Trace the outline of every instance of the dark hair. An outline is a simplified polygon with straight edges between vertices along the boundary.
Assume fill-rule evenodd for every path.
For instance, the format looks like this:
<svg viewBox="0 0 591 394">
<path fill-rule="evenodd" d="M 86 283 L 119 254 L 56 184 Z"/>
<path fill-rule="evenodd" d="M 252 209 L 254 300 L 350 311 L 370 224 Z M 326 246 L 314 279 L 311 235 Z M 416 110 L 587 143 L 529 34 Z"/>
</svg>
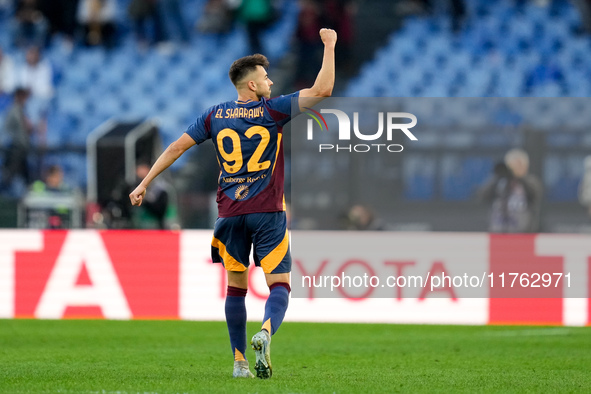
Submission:
<svg viewBox="0 0 591 394">
<path fill-rule="evenodd" d="M 229 76 L 232 82 L 236 86 L 249 72 L 256 70 L 256 66 L 260 65 L 267 70 L 269 66 L 269 61 L 264 55 L 260 54 L 253 54 L 255 55 L 246 56 L 234 61 L 230 68 L 229 72 Z"/>
<path fill-rule="evenodd" d="M 63 172 L 62 168 L 58 165 L 52 165 L 48 167 L 47 171 L 47 175 L 52 175 L 56 173 L 63 173 Z"/>
<path fill-rule="evenodd" d="M 30 89 L 29 89 L 25 87 L 19 86 L 17 87 L 16 87 L 13 93 L 14 97 L 18 98 L 22 98 L 27 97 L 30 95 Z"/>
</svg>

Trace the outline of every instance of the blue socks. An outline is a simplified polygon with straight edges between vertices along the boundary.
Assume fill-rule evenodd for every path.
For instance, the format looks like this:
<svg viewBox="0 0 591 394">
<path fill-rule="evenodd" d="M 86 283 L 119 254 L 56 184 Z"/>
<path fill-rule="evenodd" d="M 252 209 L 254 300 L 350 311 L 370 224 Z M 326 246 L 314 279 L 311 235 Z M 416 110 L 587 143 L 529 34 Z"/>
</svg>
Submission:
<svg viewBox="0 0 591 394">
<path fill-rule="evenodd" d="M 225 304 L 225 312 L 227 325 L 233 354 L 235 361 L 246 361 L 245 353 L 247 341 L 246 330 L 247 315 L 245 303 L 245 297 L 247 293 L 247 289 L 243 289 L 231 286 L 228 286 Z M 270 294 L 265 305 L 265 312 L 262 329 L 267 330 L 271 336 L 278 330 L 284 318 L 288 305 L 291 288 L 288 283 L 276 283 L 270 286 Z"/>
<path fill-rule="evenodd" d="M 247 289 L 243 289 L 235 287 L 228 286 L 225 307 L 225 311 L 226 319 L 230 340 L 235 361 L 242 361 L 246 360 L 245 354 L 247 341 L 246 332 L 246 328 L 247 316 L 245 302 L 245 297 L 247 293 Z"/>
<path fill-rule="evenodd" d="M 262 328 L 268 331 L 270 335 L 274 335 L 279 328 L 284 318 L 288 306 L 289 298 L 289 292 L 291 291 L 290 284 L 279 282 L 270 286 L 270 294 L 265 306 L 265 313 Z"/>
</svg>

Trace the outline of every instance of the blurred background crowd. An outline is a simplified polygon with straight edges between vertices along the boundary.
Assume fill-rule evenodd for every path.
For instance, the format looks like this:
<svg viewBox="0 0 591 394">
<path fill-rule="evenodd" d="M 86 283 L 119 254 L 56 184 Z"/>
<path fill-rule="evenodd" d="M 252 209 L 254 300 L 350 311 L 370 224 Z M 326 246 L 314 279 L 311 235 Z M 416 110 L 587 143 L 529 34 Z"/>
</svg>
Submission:
<svg viewBox="0 0 591 394">
<path fill-rule="evenodd" d="M 338 196 L 312 190 L 297 198 L 287 195 L 298 220 L 293 222 L 294 228 L 339 229 L 531 232 L 591 232 L 591 160 L 586 158 L 591 150 L 591 109 L 586 98 L 591 95 L 591 1 L 585 0 L 25 0 L 0 0 L 0 227 L 207 228 L 215 221 L 214 197 L 218 170 L 211 146 L 202 145 L 181 159 L 164 177 L 141 212 L 128 209 L 126 199 L 131 180 L 116 182 L 106 201 L 87 197 L 97 172 L 89 158 L 89 136 L 116 122 L 156 121 L 161 147 L 175 140 L 205 108 L 236 96 L 226 72 L 234 59 L 257 51 L 269 57 L 275 95 L 312 85 L 321 61 L 322 45 L 317 35 L 320 27 L 331 27 L 338 31 L 336 97 L 531 97 L 516 110 L 483 114 L 478 104 L 461 106 L 457 113 L 439 117 L 432 133 L 423 134 L 419 150 L 398 155 L 386 172 L 389 185 L 378 199 L 353 192 Z M 136 175 L 141 178 L 154 157 L 137 153 L 133 161 Z M 329 179 L 340 171 L 338 163 L 326 163 L 313 175 Z M 346 168 L 371 168 L 370 161 L 353 159 Z M 434 106 L 422 116 L 433 119 L 439 110 Z M 329 220 L 310 221 L 319 212 Z M 455 127 L 469 116 L 469 127 Z"/>
</svg>

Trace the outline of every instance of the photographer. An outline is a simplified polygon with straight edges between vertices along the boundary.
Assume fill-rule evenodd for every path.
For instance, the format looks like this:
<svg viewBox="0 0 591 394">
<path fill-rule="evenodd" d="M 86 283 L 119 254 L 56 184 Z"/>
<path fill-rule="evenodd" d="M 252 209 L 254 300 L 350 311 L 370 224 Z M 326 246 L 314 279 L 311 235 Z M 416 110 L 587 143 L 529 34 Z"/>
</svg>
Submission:
<svg viewBox="0 0 591 394">
<path fill-rule="evenodd" d="M 499 233 L 527 233 L 539 231 L 540 204 L 542 196 L 542 187 L 540 182 L 534 175 L 528 174 L 529 166 L 529 157 L 523 150 L 515 149 L 508 152 L 505 156 L 504 162 L 497 163 L 494 168 L 493 175 L 479 191 L 479 195 L 482 200 L 491 204 L 489 231 Z"/>
</svg>

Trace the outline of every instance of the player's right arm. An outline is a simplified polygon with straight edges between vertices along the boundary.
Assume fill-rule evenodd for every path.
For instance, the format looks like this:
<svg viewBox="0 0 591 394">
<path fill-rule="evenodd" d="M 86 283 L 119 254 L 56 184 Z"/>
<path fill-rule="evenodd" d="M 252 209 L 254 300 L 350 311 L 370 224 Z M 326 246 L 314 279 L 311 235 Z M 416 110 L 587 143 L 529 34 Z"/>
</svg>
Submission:
<svg viewBox="0 0 591 394">
<path fill-rule="evenodd" d="M 311 88 L 301 90 L 299 96 L 299 102 L 300 110 L 303 111 L 305 107 L 310 107 L 316 104 L 325 98 L 331 96 L 335 80 L 335 47 L 337 39 L 337 34 L 333 29 L 322 28 L 319 33 L 324 45 L 323 63 L 314 84 Z"/>
<path fill-rule="evenodd" d="M 140 206 L 141 205 L 148 186 L 157 176 L 169 167 L 187 150 L 191 147 L 196 144 L 195 140 L 186 133 L 183 133 L 180 138 L 170 144 L 167 148 L 159 157 L 151 168 L 149 172 L 133 192 L 129 195 L 132 205 Z"/>
</svg>

